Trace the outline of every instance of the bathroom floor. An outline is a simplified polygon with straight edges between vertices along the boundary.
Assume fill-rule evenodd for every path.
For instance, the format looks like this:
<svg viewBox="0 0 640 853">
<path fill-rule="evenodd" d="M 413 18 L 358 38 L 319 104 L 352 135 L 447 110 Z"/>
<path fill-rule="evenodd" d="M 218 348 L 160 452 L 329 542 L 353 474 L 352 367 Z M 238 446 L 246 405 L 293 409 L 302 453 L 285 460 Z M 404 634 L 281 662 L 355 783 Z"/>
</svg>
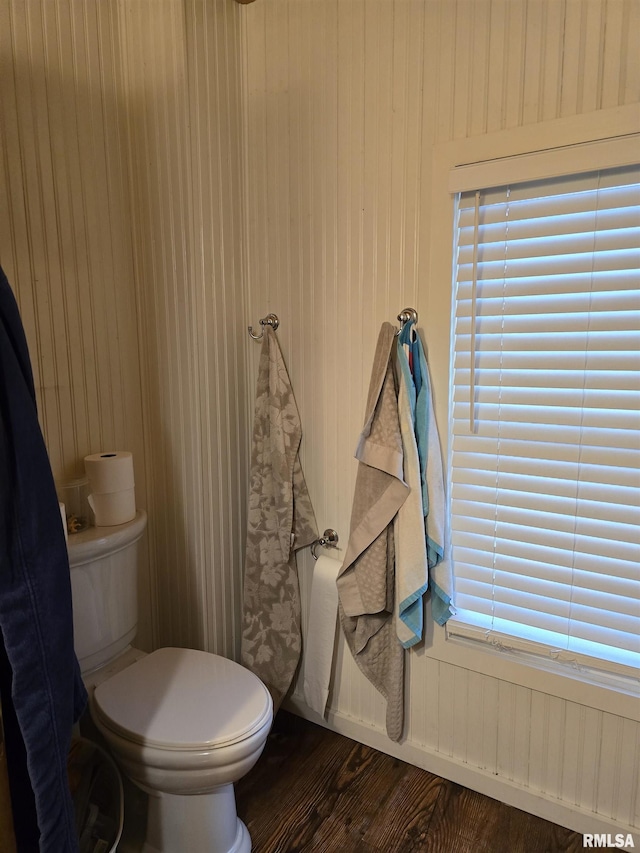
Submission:
<svg viewBox="0 0 640 853">
<path fill-rule="evenodd" d="M 281 711 L 257 766 L 236 788 L 238 813 L 245 822 L 253 839 L 253 853 L 307 853 L 412 853 L 419 850 L 435 853 L 546 853 L 583 851 L 582 836 L 445 780 L 299 718 Z"/>
<path fill-rule="evenodd" d="M 236 787 L 238 813 L 247 825 L 253 840 L 253 853 L 384 853 L 557 853 L 576 853 L 583 850 L 582 836 L 445 780 L 285 712 L 280 712 L 259 763 Z M 145 831 L 146 796 L 125 780 L 127 807 L 124 837 L 118 847 L 118 853 L 140 853 Z M 0 808 L 0 851 L 16 849 L 2 835 L 4 822 Z M 7 780 L 0 773 L 0 783 Z"/>
</svg>

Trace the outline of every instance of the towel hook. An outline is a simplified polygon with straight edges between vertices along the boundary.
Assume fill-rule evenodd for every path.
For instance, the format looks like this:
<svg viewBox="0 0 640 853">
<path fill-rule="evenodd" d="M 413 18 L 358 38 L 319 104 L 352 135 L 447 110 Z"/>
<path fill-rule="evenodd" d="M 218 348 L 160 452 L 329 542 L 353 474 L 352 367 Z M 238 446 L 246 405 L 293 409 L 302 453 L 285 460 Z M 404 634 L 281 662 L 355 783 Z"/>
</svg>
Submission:
<svg viewBox="0 0 640 853">
<path fill-rule="evenodd" d="M 401 323 L 401 327 L 395 335 L 399 335 L 404 327 L 407 323 L 412 322 L 415 326 L 418 321 L 418 314 L 416 310 L 412 308 L 405 308 L 397 317 L 398 321 Z"/>
<path fill-rule="evenodd" d="M 270 313 L 259 321 L 260 325 L 264 326 L 268 325 L 272 327 L 274 331 L 278 329 L 279 325 L 279 319 L 274 313 Z M 252 326 L 248 326 L 248 331 L 251 338 L 255 340 L 261 340 L 264 335 L 264 328 L 260 334 L 261 335 L 254 335 Z"/>
<path fill-rule="evenodd" d="M 314 541 L 311 545 L 311 553 L 315 561 L 317 561 L 318 557 L 315 550 L 318 545 L 329 548 L 336 548 L 339 537 L 337 532 L 332 529 L 326 529 L 323 534 L 323 536 Z"/>
</svg>

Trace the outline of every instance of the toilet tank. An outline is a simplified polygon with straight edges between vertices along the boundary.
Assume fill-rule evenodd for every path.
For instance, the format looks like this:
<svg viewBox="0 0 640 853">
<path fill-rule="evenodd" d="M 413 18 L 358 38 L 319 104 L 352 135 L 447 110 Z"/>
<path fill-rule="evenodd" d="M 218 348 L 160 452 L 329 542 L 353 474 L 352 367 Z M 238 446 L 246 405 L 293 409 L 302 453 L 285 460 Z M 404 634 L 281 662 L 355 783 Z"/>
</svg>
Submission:
<svg viewBox="0 0 640 853">
<path fill-rule="evenodd" d="M 146 526 L 147 519 L 145 511 L 138 511 L 133 521 L 113 527 L 91 527 L 80 533 L 69 536 L 68 545 L 73 606 L 74 645 L 82 673 L 86 674 L 110 662 L 129 646 L 136 634 L 138 613 L 137 606 L 137 582 L 138 544 Z"/>
</svg>

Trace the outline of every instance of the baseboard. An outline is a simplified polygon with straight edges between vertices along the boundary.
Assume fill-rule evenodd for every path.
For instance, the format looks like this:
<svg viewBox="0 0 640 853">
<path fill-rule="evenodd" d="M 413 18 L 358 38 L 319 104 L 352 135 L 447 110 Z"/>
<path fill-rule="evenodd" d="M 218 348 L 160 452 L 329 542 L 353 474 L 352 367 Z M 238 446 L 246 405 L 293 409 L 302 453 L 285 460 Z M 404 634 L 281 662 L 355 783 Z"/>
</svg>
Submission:
<svg viewBox="0 0 640 853">
<path fill-rule="evenodd" d="M 515 783 L 424 746 L 406 741 L 398 744 L 390 740 L 383 731 L 333 710 L 329 711 L 326 720 L 308 708 L 300 697 L 295 694 L 284 702 L 283 708 L 305 719 L 432 773 L 509 805 L 582 834 L 633 834 L 636 847 L 640 848 L 640 827 L 619 823 L 573 804 L 567 803 Z"/>
</svg>

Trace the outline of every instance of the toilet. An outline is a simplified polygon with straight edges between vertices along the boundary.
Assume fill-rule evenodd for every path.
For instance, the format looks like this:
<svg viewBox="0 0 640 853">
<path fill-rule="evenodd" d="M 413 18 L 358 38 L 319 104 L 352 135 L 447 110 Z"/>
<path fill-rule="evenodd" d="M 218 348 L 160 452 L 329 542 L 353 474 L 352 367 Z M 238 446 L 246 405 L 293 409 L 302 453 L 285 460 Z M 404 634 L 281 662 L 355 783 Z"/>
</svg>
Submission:
<svg viewBox="0 0 640 853">
<path fill-rule="evenodd" d="M 90 695 L 90 714 L 122 772 L 149 795 L 146 841 L 142 853 L 250 853 L 251 843 L 248 831 L 236 814 L 234 784 L 254 766 L 264 747 L 273 719 L 273 704 L 268 690 L 252 672 L 221 656 L 193 649 L 161 648 L 147 655 L 132 647 L 137 625 L 137 545 L 146 527 L 146 514 L 140 510 L 133 521 L 116 527 L 90 528 L 69 538 L 76 654 Z"/>
</svg>

